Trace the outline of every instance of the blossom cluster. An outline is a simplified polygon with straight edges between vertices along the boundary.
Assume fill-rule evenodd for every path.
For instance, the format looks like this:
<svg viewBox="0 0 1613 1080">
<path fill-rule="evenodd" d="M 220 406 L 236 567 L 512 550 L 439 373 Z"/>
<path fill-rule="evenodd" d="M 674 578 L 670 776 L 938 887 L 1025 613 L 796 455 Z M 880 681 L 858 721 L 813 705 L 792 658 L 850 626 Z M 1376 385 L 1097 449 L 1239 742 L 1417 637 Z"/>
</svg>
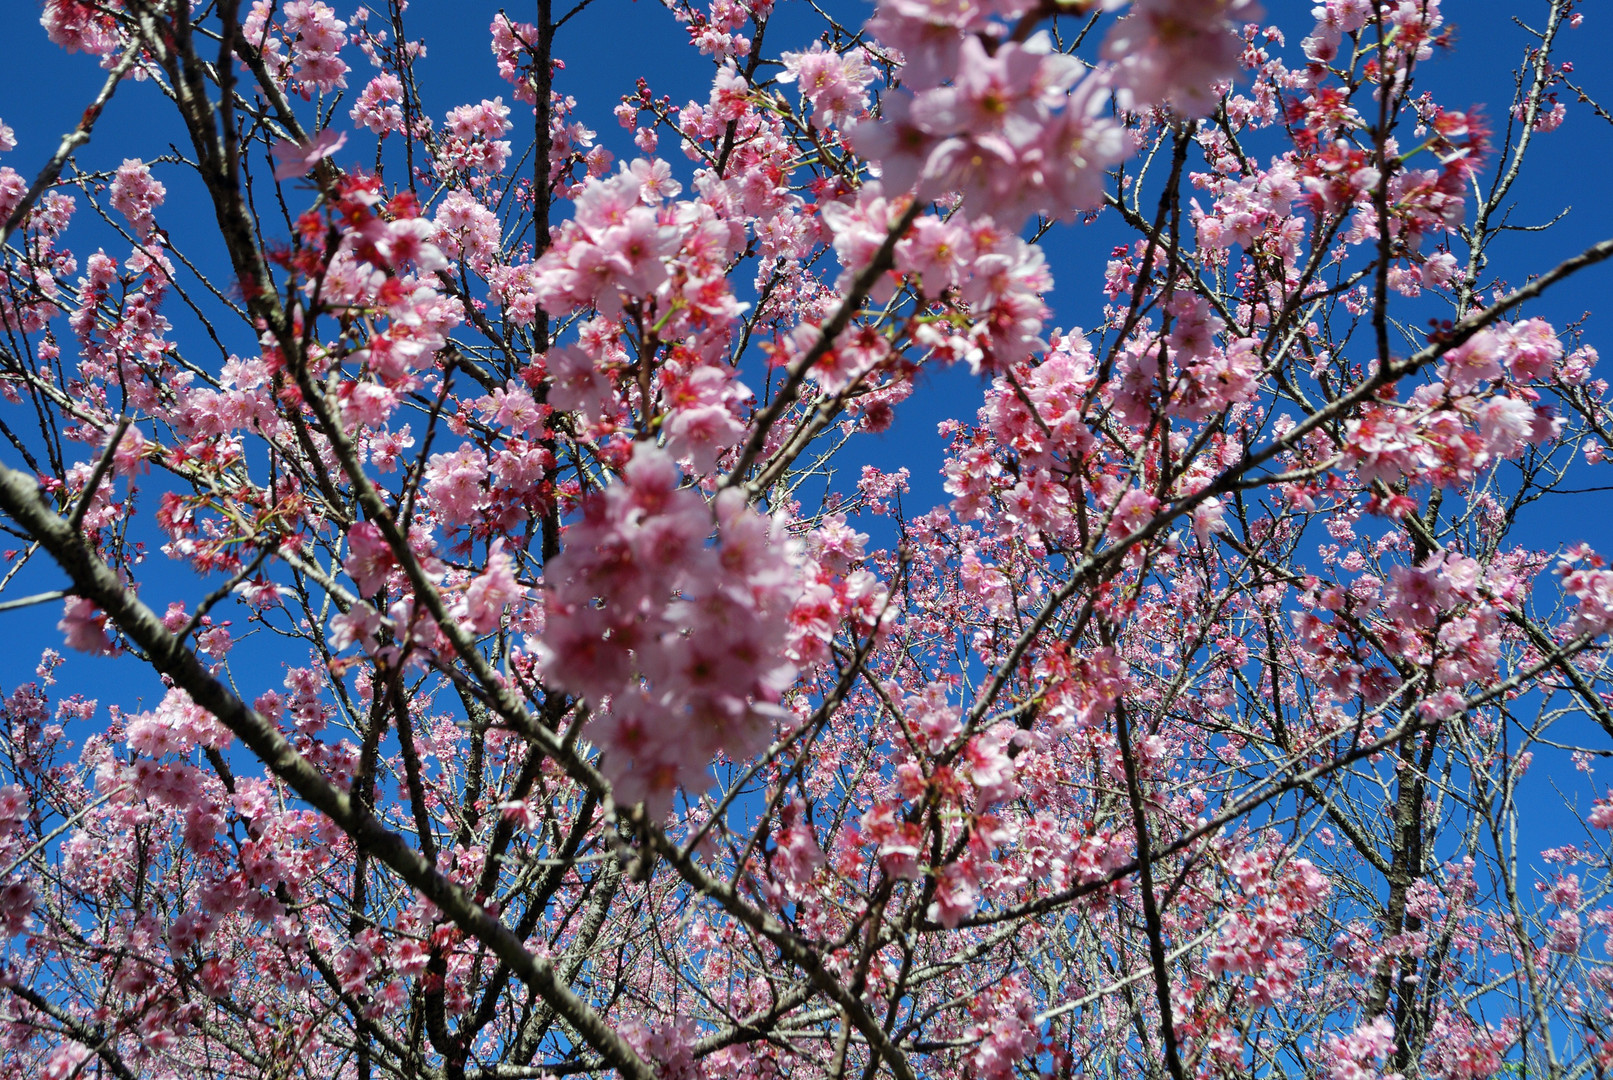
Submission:
<svg viewBox="0 0 1613 1080">
<path fill-rule="evenodd" d="M 783 654 L 797 582 L 796 559 L 778 524 L 746 507 L 739 491 L 726 491 L 711 506 L 693 489 L 680 487 L 677 466 L 665 451 L 640 443 L 622 469 L 621 480 L 584 501 L 582 519 L 568 527 L 568 548 L 547 566 L 548 608 L 543 636 L 530 642 L 552 684 L 585 698 L 594 711 L 589 731 L 605 752 L 604 766 L 623 804 L 642 802 L 664 814 L 678 785 L 693 785 L 718 753 L 743 759 L 766 746 L 779 716 L 778 701 L 795 673 Z"/>
</svg>

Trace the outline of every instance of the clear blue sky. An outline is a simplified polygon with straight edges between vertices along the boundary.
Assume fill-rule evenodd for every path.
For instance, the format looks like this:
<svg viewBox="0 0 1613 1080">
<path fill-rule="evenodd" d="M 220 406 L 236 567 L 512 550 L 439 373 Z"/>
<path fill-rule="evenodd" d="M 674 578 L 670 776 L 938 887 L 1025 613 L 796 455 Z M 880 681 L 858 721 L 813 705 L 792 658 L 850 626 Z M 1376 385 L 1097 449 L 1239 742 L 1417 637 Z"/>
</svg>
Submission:
<svg viewBox="0 0 1613 1080">
<path fill-rule="evenodd" d="M 676 102 L 707 96 L 711 67 L 684 44 L 684 32 L 665 9 L 649 0 L 599 0 L 564 28 L 554 50 L 568 65 L 556 85 L 579 99 L 581 115 L 621 158 L 636 154 L 611 116 L 611 108 L 641 75 Z M 1604 193 L 1613 128 L 1578 108 L 1563 131 L 1543 136 L 1516 193 L 1519 225 L 1538 225 L 1558 210 L 1572 208 L 1561 226 L 1544 233 L 1519 233 L 1500 244 L 1496 257 L 1515 285 L 1596 239 L 1613 235 L 1613 207 Z M 0 70 L 0 117 L 15 129 L 20 146 L 0 160 L 30 178 L 76 121 L 103 77 L 94 60 L 51 47 L 38 24 L 38 2 L 9 0 L 0 6 L 0 38 L 7 46 Z M 1499 128 L 1528 36 L 1509 20 L 1514 10 L 1544 9 L 1543 3 L 1446 2 L 1447 15 L 1457 26 L 1457 50 L 1430 63 L 1420 77 L 1450 107 L 1481 104 Z M 418 67 L 428 112 L 437 119 L 455 105 L 510 92 L 496 75 L 486 30 L 500 4 L 454 0 L 415 0 L 408 14 L 413 34 L 428 41 L 428 54 Z M 940 501 L 938 420 L 949 415 L 973 416 L 980 387 L 956 371 L 929 381 L 903 409 L 893 430 L 869 446 L 870 458 L 885 466 L 908 464 L 915 488 L 907 507 L 921 511 Z M 146 85 L 123 86 L 78 159 L 89 168 L 111 168 L 126 156 L 152 157 L 184 139 L 168 102 Z M 1124 237 L 1107 224 L 1056 231 L 1046 244 L 1057 282 L 1054 326 L 1092 325 L 1099 321 L 1098 277 L 1111 245 Z M 54 605 L 28 612 L 5 614 L 1 626 L 17 646 L 0 659 L 0 689 L 30 677 L 40 647 L 59 644 Z M 1539 544 L 1547 547 L 1571 538 L 1606 543 L 1613 532 L 1606 499 L 1587 497 L 1539 509 Z M 1575 76 L 1605 100 L 1613 100 L 1613 76 L 1592 66 L 1610 38 L 1613 13 L 1590 5 L 1584 27 L 1565 36 L 1566 55 L 1586 60 Z M 1605 273 L 1586 275 L 1545 299 L 1534 311 L 1561 325 L 1600 305 L 1611 278 Z M 189 197 L 176 169 L 166 170 L 170 199 L 160 218 L 180 247 L 203 248 L 212 215 L 176 213 Z M 782 0 L 767 50 L 806 47 L 815 16 L 800 0 Z M 72 656 L 69 671 L 104 671 L 106 696 L 136 694 L 125 667 Z M 1291 45 L 1304 33 L 1307 3 L 1269 0 L 1267 7 L 1297 14 Z M 1604 313 L 1588 321 L 1589 340 L 1613 347 Z M 840 2 L 843 23 L 855 26 L 871 8 Z M 369 136 L 358 135 L 345 152 L 368 152 Z M 349 76 L 353 95 L 369 76 L 361 67 Z M 662 153 L 685 171 L 688 164 L 669 143 Z M 532 18 L 527 3 L 506 7 L 515 19 Z M 155 553 L 147 569 L 156 570 L 167 561 Z"/>
</svg>

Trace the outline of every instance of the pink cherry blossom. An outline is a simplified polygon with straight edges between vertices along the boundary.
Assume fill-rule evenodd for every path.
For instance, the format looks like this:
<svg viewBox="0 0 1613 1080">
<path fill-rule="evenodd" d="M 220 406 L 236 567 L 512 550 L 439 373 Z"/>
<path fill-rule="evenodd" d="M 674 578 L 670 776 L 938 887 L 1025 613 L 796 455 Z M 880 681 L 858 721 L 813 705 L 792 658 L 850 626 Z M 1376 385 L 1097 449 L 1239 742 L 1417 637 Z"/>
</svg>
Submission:
<svg viewBox="0 0 1613 1080">
<path fill-rule="evenodd" d="M 1247 0 L 880 0 L 865 23 L 769 0 L 678 0 L 623 21 L 595 6 L 494 17 L 481 58 L 452 80 L 451 5 L 341 10 L 327 0 L 198 5 L 48 0 L 39 41 L 96 57 L 100 73 L 39 57 L 43 95 L 78 119 L 61 154 L 0 167 L 0 435 L 0 608 L 17 643 L 69 644 L 16 655 L 0 692 L 0 1050 L 10 1076 L 259 1076 L 289 1062 L 315 1076 L 969 1077 L 1314 1074 L 1327 1080 L 1613 1073 L 1613 981 L 1599 957 L 1613 925 L 1606 717 L 1613 578 L 1597 527 L 1613 415 L 1593 315 L 1608 251 L 1583 171 L 1537 168 L 1564 131 L 1584 158 L 1598 152 L 1593 60 L 1569 0 L 1544 3 L 1519 26 L 1469 9 L 1457 34 L 1435 0 L 1326 0 L 1265 15 Z M 610 36 L 629 32 L 686 78 L 624 73 Z M 1452 98 L 1516 68 L 1500 103 Z"/>
<path fill-rule="evenodd" d="M 303 176 L 322 160 L 331 156 L 346 143 L 347 133 L 326 129 L 320 132 L 305 144 L 277 144 L 274 148 L 274 156 L 277 163 L 274 173 L 275 180 L 284 180 Z"/>
</svg>

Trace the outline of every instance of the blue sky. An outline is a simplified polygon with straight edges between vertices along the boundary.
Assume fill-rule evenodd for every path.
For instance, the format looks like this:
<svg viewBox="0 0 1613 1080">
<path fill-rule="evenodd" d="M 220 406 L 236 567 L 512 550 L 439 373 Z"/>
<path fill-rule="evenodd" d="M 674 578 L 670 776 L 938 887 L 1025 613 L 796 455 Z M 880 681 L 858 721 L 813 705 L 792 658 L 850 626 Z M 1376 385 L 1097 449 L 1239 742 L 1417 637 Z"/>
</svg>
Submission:
<svg viewBox="0 0 1613 1080">
<path fill-rule="evenodd" d="M 567 64 L 556 86 L 578 98 L 580 115 L 622 159 L 637 154 L 609 111 L 641 75 L 675 102 L 706 98 L 712 66 L 686 46 L 683 30 L 666 10 L 650 0 L 597 0 L 563 29 L 554 50 Z M 1601 184 L 1611 162 L 1613 127 L 1576 107 L 1563 131 L 1542 136 L 1516 190 L 1517 224 L 1531 226 L 1567 211 L 1557 229 L 1513 234 L 1497 244 L 1496 261 L 1514 285 L 1613 232 L 1613 211 Z M 0 117 L 15 129 L 20 146 L 0 159 L 30 178 L 77 119 L 103 77 L 93 58 L 65 54 L 48 43 L 37 21 L 39 4 L 16 0 L 0 5 L 0 39 L 11 45 L 0 71 Z M 1428 63 L 1420 78 L 1450 108 L 1481 104 L 1499 131 L 1529 36 L 1511 21 L 1512 12 L 1538 6 L 1486 1 L 1444 5 L 1456 27 L 1457 49 Z M 416 0 L 408 14 L 413 37 L 425 38 L 429 51 L 418 67 L 427 111 L 438 120 L 453 106 L 510 92 L 496 73 L 486 30 L 499 4 Z M 945 416 L 971 417 L 979 401 L 979 383 L 959 370 L 928 378 L 886 435 L 864 440 L 866 458 L 886 467 L 909 466 L 915 488 L 905 505 L 920 512 L 943 500 L 938 473 L 941 445 L 934 426 Z M 146 85 L 129 84 L 120 89 L 79 158 L 86 168 L 111 168 L 127 156 L 151 157 L 185 141 L 168 102 Z M 1091 326 L 1101 319 L 1097 285 L 1111 245 L 1127 238 L 1108 220 L 1054 231 L 1045 245 L 1056 279 L 1053 326 Z M 1579 539 L 1606 546 L 1613 522 L 1607 495 L 1563 497 L 1532 509 L 1523 535 L 1544 548 Z M 59 645 L 53 606 L 0 616 L 12 641 L 27 643 L 0 658 L 0 688 L 30 677 L 40 647 Z M 1592 69 L 1600 47 L 1609 40 L 1609 12 L 1592 6 L 1582 28 L 1566 33 L 1564 55 L 1588 61 L 1573 75 L 1604 100 L 1613 100 L 1613 75 Z M 1551 294 L 1531 311 L 1561 326 L 1600 306 L 1611 276 L 1598 269 Z M 65 681 L 132 706 L 129 695 L 156 690 L 132 681 L 125 665 L 73 656 Z M 169 205 L 158 215 L 179 246 L 205 250 L 212 215 L 176 212 L 200 194 L 186 189 L 175 169 L 160 174 L 170 187 Z M 816 26 L 811 9 L 796 0 L 785 0 L 769 33 L 768 50 L 806 47 Z M 154 553 L 152 599 L 161 608 L 164 584 L 193 599 L 196 586 Z M 1267 8 L 1293 13 L 1291 46 L 1306 31 L 1309 1 L 1269 0 Z M 1587 341 L 1605 340 L 1608 314 L 1594 314 L 1586 321 Z M 871 8 L 841 2 L 842 23 L 857 25 Z M 688 164 L 668 141 L 662 151 L 687 178 Z M 361 133 L 350 141 L 347 154 L 369 153 L 369 136 Z M 95 232 L 71 233 L 82 250 L 94 250 Z M 355 94 L 369 74 L 361 67 L 348 78 Z M 508 8 L 515 19 L 531 18 L 528 4 Z"/>
<path fill-rule="evenodd" d="M 682 27 L 653 0 L 596 0 L 560 30 L 554 53 L 567 64 L 556 85 L 579 100 L 579 115 L 621 159 L 638 155 L 609 112 L 640 76 L 676 103 L 707 95 L 712 64 L 687 46 Z M 1497 262 L 1514 284 L 1613 232 L 1613 209 L 1598 183 L 1613 161 L 1613 128 L 1579 108 L 1562 131 L 1540 137 L 1516 189 L 1517 225 L 1537 225 L 1566 210 L 1558 227 L 1541 233 L 1515 233 L 1496 244 Z M 38 2 L 0 4 L 0 40 L 16 43 L 0 70 L 0 117 L 16 130 L 20 146 L 0 161 L 31 177 L 98 88 L 102 74 L 91 57 L 65 54 L 49 44 L 38 24 Z M 1511 21 L 1515 13 L 1545 4 L 1447 1 L 1444 7 L 1458 47 L 1423 66 L 1418 79 L 1450 108 L 1480 104 L 1499 130 L 1512 92 L 1512 72 L 1522 59 L 1529 36 Z M 486 28 L 504 6 L 515 19 L 531 18 L 530 4 L 415 0 L 406 15 L 412 36 L 427 41 L 427 54 L 417 67 L 428 113 L 439 120 L 453 106 L 497 95 L 512 97 L 494 69 Z M 1096 289 L 1110 248 L 1128 237 L 1107 217 L 1097 225 L 1055 229 L 1043 243 L 1057 282 L 1051 299 L 1056 326 L 1093 326 L 1100 318 Z M 171 106 L 146 86 L 125 85 L 111 103 L 79 160 L 88 167 L 110 168 L 127 156 L 153 157 L 170 143 L 185 145 Z M 943 498 L 932 467 L 942 446 L 933 425 L 944 414 L 971 414 L 979 390 L 969 379 L 943 378 L 923 388 L 884 438 L 891 459 L 912 462 L 916 501 L 926 506 Z M 1593 342 L 1608 316 L 1593 312 L 1607 276 L 1593 272 L 1546 297 L 1533 311 L 1560 325 L 1592 312 L 1585 326 Z M 767 50 L 805 47 L 821 23 L 800 0 L 783 0 L 768 32 Z M 1593 5 L 1582 28 L 1564 35 L 1565 56 L 1595 57 L 1613 16 Z M 201 248 L 212 217 L 174 214 L 181 188 L 159 216 L 180 247 Z M 1573 76 L 1604 101 L 1613 101 L 1613 73 L 1587 62 Z M 1310 3 L 1274 0 L 1266 7 L 1294 26 L 1293 39 L 1306 32 Z M 830 6 L 849 27 L 872 11 L 871 5 L 841 2 Z M 343 151 L 358 161 L 374 144 L 360 132 Z M 688 164 L 669 142 L 660 151 L 687 175 Z M 351 98 L 370 74 L 360 66 L 349 77 Z M 175 189 L 176 169 L 159 173 Z"/>
</svg>

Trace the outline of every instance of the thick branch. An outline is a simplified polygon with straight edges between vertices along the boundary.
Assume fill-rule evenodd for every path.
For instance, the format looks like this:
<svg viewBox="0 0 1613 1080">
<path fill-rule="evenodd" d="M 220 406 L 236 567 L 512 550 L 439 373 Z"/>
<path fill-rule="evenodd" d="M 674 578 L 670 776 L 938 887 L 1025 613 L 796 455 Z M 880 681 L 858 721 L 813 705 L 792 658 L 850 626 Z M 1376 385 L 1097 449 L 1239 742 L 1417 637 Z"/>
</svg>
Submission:
<svg viewBox="0 0 1613 1080">
<path fill-rule="evenodd" d="M 514 934 L 404 840 L 363 809 L 298 752 L 276 727 L 246 704 L 212 674 L 116 576 L 45 502 L 32 478 L 0 464 L 0 509 L 40 542 L 72 580 L 75 592 L 97 604 L 130 640 L 144 650 L 153 668 L 173 679 L 197 704 L 217 717 L 280 780 L 345 831 L 358 847 L 393 870 L 467 934 L 484 944 L 564 1018 L 587 1044 L 623 1074 L 636 1080 L 654 1080 L 654 1071 L 603 1018 L 557 978 L 552 961 L 532 956 Z"/>
</svg>

